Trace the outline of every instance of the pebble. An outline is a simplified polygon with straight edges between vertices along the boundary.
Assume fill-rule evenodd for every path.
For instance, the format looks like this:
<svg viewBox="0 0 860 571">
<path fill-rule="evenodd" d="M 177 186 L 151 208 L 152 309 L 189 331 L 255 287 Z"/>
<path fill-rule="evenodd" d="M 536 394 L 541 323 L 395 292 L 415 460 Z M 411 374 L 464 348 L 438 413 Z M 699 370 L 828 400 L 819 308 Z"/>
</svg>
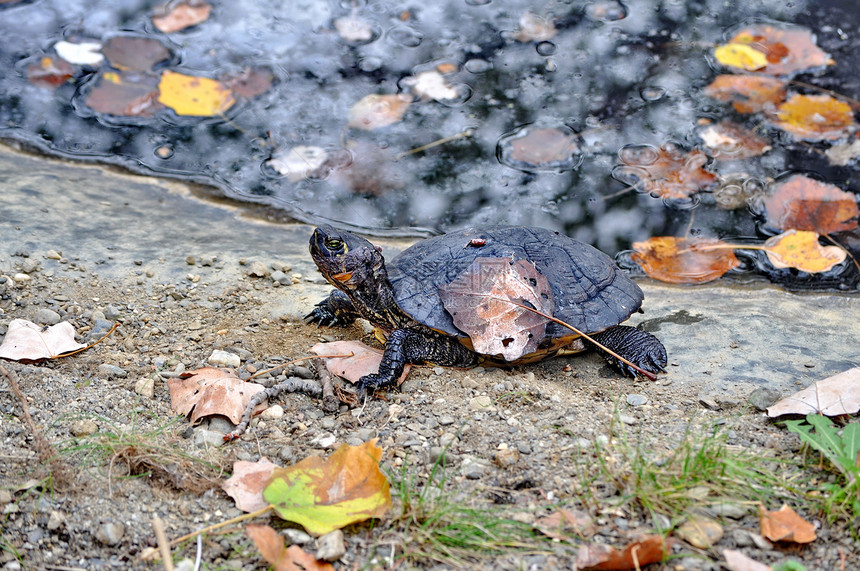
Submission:
<svg viewBox="0 0 860 571">
<path fill-rule="evenodd" d="M 441 446 L 433 446 L 429 448 L 427 458 L 427 465 L 434 465 L 440 461 L 443 457 L 445 453 L 445 448 Z"/>
<path fill-rule="evenodd" d="M 110 546 L 117 545 L 123 538 L 125 531 L 123 524 L 119 522 L 109 521 L 99 525 L 96 534 L 96 538 L 102 543 Z"/>
<path fill-rule="evenodd" d="M 781 396 L 779 391 L 772 389 L 763 387 L 754 390 L 749 396 L 747 400 L 754 408 L 760 411 L 765 411 L 779 400 Z"/>
<path fill-rule="evenodd" d="M 134 392 L 144 397 L 149 398 L 154 398 L 154 390 L 155 382 L 152 377 L 144 377 L 137 380 L 134 387 Z"/>
<path fill-rule="evenodd" d="M 12 276 L 12 280 L 18 284 L 23 284 L 30 281 L 31 277 L 24 273 L 17 273 Z"/>
<path fill-rule="evenodd" d="M 282 534 L 285 536 L 287 540 L 293 544 L 304 545 L 310 543 L 313 539 L 310 535 L 303 531 L 298 529 L 292 528 L 286 528 L 282 530 Z"/>
<path fill-rule="evenodd" d="M 61 320 L 61 316 L 56 312 L 47 308 L 40 308 L 35 313 L 33 317 L 33 321 L 38 324 L 47 325 L 53 325 L 58 324 Z"/>
<path fill-rule="evenodd" d="M 290 277 L 280 270 L 276 270 L 269 276 L 273 281 L 281 285 L 292 285 L 292 281 Z"/>
<path fill-rule="evenodd" d="M 48 250 L 45 254 L 45 258 L 48 259 L 58 260 L 62 259 L 62 255 L 58 252 L 55 250 Z"/>
<path fill-rule="evenodd" d="M 330 448 L 336 443 L 337 439 L 335 435 L 330 433 L 322 432 L 317 435 L 311 440 L 310 444 L 316 448 L 325 449 Z"/>
<path fill-rule="evenodd" d="M 634 417 L 629 415 L 625 415 L 621 414 L 623 415 L 619 415 L 619 418 L 622 423 L 629 425 L 633 425 L 637 423 L 637 419 Z"/>
<path fill-rule="evenodd" d="M 484 460 L 468 456 L 463 456 L 460 472 L 468 479 L 475 480 L 482 478 L 487 474 L 489 467 Z"/>
<path fill-rule="evenodd" d="M 248 267 L 247 274 L 252 277 L 256 277 L 263 278 L 269 275 L 269 270 L 264 263 L 256 261 L 251 263 Z"/>
<path fill-rule="evenodd" d="M 78 437 L 86 436 L 97 432 L 98 426 L 92 419 L 79 419 L 70 423 L 69 427 L 69 431 L 73 436 Z"/>
<path fill-rule="evenodd" d="M 649 402 L 648 398 L 642 395 L 638 394 L 629 394 L 626 398 L 627 404 L 631 406 L 640 406 L 648 403 Z"/>
<path fill-rule="evenodd" d="M 234 353 L 216 349 L 212 353 L 208 358 L 207 362 L 212 365 L 218 367 L 223 367 L 238 368 L 241 364 L 241 358 Z"/>
<path fill-rule="evenodd" d="M 716 400 L 711 397 L 704 396 L 699 398 L 699 403 L 709 409 L 715 411 L 720 409 L 720 405 L 716 401 Z"/>
<path fill-rule="evenodd" d="M 66 521 L 66 517 L 64 513 L 60 511 L 56 510 L 51 510 L 48 521 L 47 526 L 48 531 L 55 531 L 59 529 L 64 525 Z"/>
<path fill-rule="evenodd" d="M 487 395 L 481 395 L 471 399 L 469 403 L 470 410 L 483 411 L 493 410 L 491 398 Z"/>
<path fill-rule="evenodd" d="M 273 405 L 263 411 L 259 416 L 261 419 L 268 420 L 277 420 L 283 418 L 285 411 L 281 405 Z"/>
<path fill-rule="evenodd" d="M 675 534 L 693 546 L 702 549 L 708 549 L 721 540 L 724 532 L 722 526 L 714 520 L 704 517 L 692 517 L 685 522 L 675 530 Z"/>
<path fill-rule="evenodd" d="M 108 378 L 126 378 L 128 374 L 125 370 L 120 367 L 110 364 L 100 364 L 97 369 L 99 374 Z"/>
<path fill-rule="evenodd" d="M 224 443 L 223 437 L 228 431 L 216 431 L 199 428 L 194 431 L 194 437 L 193 441 L 196 446 L 201 447 L 211 446 L 214 447 L 221 447 Z"/>
<path fill-rule="evenodd" d="M 120 309 L 113 305 L 108 305 L 104 310 L 105 319 L 115 321 L 119 318 L 121 314 Z"/>
<path fill-rule="evenodd" d="M 450 415 L 440 415 L 437 420 L 438 424 L 443 426 L 447 426 L 455 423 L 455 418 Z"/>
<path fill-rule="evenodd" d="M 498 466 L 505 468 L 513 466 L 519 461 L 519 450 L 516 448 L 502 448 L 504 449 L 497 450 L 493 458 Z"/>
<path fill-rule="evenodd" d="M 706 509 L 711 515 L 726 517 L 733 519 L 740 519 L 746 516 L 749 511 L 741 505 L 725 502 L 710 504 Z"/>
<path fill-rule="evenodd" d="M 346 551 L 343 532 L 338 529 L 321 536 L 317 541 L 317 549 L 315 554 L 316 560 L 322 560 L 331 562 L 339 560 L 344 555 Z"/>
</svg>

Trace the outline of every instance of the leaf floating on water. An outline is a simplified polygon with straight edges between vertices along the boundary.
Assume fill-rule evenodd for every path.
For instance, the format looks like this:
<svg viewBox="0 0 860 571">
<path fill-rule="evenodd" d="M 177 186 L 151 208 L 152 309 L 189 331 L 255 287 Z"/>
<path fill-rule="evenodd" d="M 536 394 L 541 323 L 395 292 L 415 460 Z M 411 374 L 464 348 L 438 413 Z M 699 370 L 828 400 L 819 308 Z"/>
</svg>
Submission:
<svg viewBox="0 0 860 571">
<path fill-rule="evenodd" d="M 605 544 L 586 544 L 581 546 L 576 559 L 575 568 L 580 570 L 619 571 L 630 570 L 661 561 L 671 552 L 672 539 L 656 534 L 639 536 L 622 549 L 618 549 Z"/>
<path fill-rule="evenodd" d="M 84 42 L 76 43 L 65 41 L 60 41 L 53 45 L 54 49 L 61 58 L 72 64 L 96 66 L 104 60 L 104 56 L 100 51 L 103 44 L 96 42 Z"/>
<path fill-rule="evenodd" d="M 171 399 L 171 409 L 178 414 L 190 416 L 190 422 L 194 423 L 205 416 L 218 415 L 227 416 L 235 425 L 240 422 L 245 409 L 255 394 L 266 389 L 262 385 L 241 380 L 234 373 L 211 367 L 206 367 L 185 373 L 179 378 L 172 378 L 167 381 Z M 254 414 L 258 414 L 268 406 L 261 404 L 254 409 Z"/>
<path fill-rule="evenodd" d="M 857 128 L 851 106 L 828 95 L 793 95 L 790 99 L 777 108 L 776 117 L 771 121 L 775 126 L 790 133 L 797 138 L 805 140 L 817 141 L 822 140 L 837 140 L 845 137 Z"/>
<path fill-rule="evenodd" d="M 413 94 L 426 100 L 430 99 L 438 101 L 447 101 L 460 99 L 461 94 L 438 70 L 421 72 L 414 76 L 404 78 L 401 82 L 402 85 L 410 87 Z"/>
<path fill-rule="evenodd" d="M 784 81 L 772 77 L 753 75 L 725 75 L 719 75 L 705 88 L 704 94 L 720 101 L 731 102 L 737 112 L 746 114 L 773 109 L 785 99 L 786 85 Z"/>
<path fill-rule="evenodd" d="M 322 357 L 329 372 L 352 383 L 356 383 L 365 375 L 377 373 L 382 360 L 383 352 L 358 341 L 334 341 L 336 342 L 318 343 L 311 347 L 311 352 Z M 397 382 L 398 386 L 407 378 L 412 365 L 407 363 Z M 326 357 L 330 355 L 345 355 L 354 354 L 349 357 Z"/>
<path fill-rule="evenodd" d="M 570 129 L 564 126 L 558 127 L 537 127 L 527 126 L 501 138 L 498 144 L 498 152 L 499 160 L 506 165 L 526 172 L 541 171 L 561 171 L 570 170 L 580 165 L 582 157 L 577 140 L 577 135 Z"/>
<path fill-rule="evenodd" d="M 773 194 L 767 198 L 765 205 L 766 215 L 768 224 L 776 228 L 814 231 L 820 234 L 827 234 L 857 229 L 860 213 L 854 193 L 844 191 L 837 186 L 815 180 L 803 175 L 794 175 L 777 185 Z"/>
<path fill-rule="evenodd" d="M 28 81 L 32 84 L 43 87 L 55 88 L 67 82 L 74 75 L 74 68 L 66 61 L 58 57 L 50 56 L 39 57 L 38 63 L 33 63 L 27 66 L 26 72 Z"/>
<path fill-rule="evenodd" d="M 162 108 L 158 101 L 158 95 L 157 78 L 151 75 L 138 73 L 122 73 L 107 71 L 99 74 L 95 81 L 95 85 L 87 94 L 84 100 L 86 106 L 98 113 L 117 116 L 132 117 L 152 117 L 157 110 Z"/>
<path fill-rule="evenodd" d="M 278 149 L 266 163 L 270 167 L 280 174 L 284 175 L 292 182 L 296 182 L 310 176 L 326 163 L 328 156 L 327 151 L 320 147 L 300 145 L 286 149 Z"/>
<path fill-rule="evenodd" d="M 704 169 L 708 159 L 704 152 L 695 150 L 685 153 L 680 149 L 672 145 L 665 145 L 657 151 L 649 146 L 629 146 L 621 149 L 619 156 L 623 164 L 616 169 L 616 174 L 637 179 L 637 186 L 657 197 L 665 199 L 686 199 L 701 190 L 710 188 L 717 183 L 717 176 Z"/>
<path fill-rule="evenodd" d="M 853 415 L 860 411 L 860 367 L 855 367 L 818 381 L 809 387 L 779 401 L 767 409 L 767 414 L 771 418 L 789 414 L 807 414 L 816 413 L 828 416 Z"/>
<path fill-rule="evenodd" d="M 25 319 L 13 319 L 9 324 L 0 349 L 0 358 L 28 363 L 58 357 L 85 347 L 85 345 L 75 342 L 75 330 L 71 323 L 64 321 L 49 327 L 43 327 Z"/>
<path fill-rule="evenodd" d="M 748 46 L 763 54 L 766 59 L 766 65 L 756 71 L 774 75 L 786 75 L 834 64 L 834 62 L 827 53 L 817 47 L 813 34 L 808 30 L 798 27 L 779 27 L 768 24 L 749 26 L 738 33 L 730 39 L 729 44 L 739 44 Z"/>
<path fill-rule="evenodd" d="M 188 116 L 209 116 L 218 115 L 228 110 L 235 102 L 232 92 L 225 85 L 218 81 L 210 78 L 198 76 L 191 76 L 167 70 L 163 73 L 158 87 L 159 91 L 158 101 L 179 115 Z"/>
<path fill-rule="evenodd" d="M 233 92 L 236 97 L 251 98 L 266 92 L 272 87 L 274 77 L 271 71 L 264 67 L 249 67 L 243 69 L 237 73 L 228 74 L 221 78 L 222 83 Z"/>
<path fill-rule="evenodd" d="M 350 109 L 348 126 L 365 130 L 372 130 L 387 126 L 400 121 L 411 103 L 412 97 L 402 94 L 391 94 L 387 95 L 371 94 L 361 99 Z"/>
<path fill-rule="evenodd" d="M 649 277 L 670 283 L 682 283 L 686 284 L 705 283 L 717 279 L 730 270 L 739 266 L 740 264 L 730 245 L 715 239 L 703 238 L 685 238 L 666 236 L 668 237 L 653 237 L 644 242 L 637 242 L 633 244 L 634 251 L 631 257 Z"/>
<path fill-rule="evenodd" d="M 478 258 L 452 282 L 439 288 L 439 295 L 446 310 L 450 313 L 457 328 L 468 334 L 475 350 L 480 354 L 497 355 L 508 361 L 513 361 L 527 354 L 535 352 L 545 336 L 548 319 L 513 302 L 529 306 L 551 316 L 554 308 L 551 289 L 547 280 L 532 264 L 525 260 L 518 260 L 512 263 L 509 258 Z"/>
<path fill-rule="evenodd" d="M 382 516 L 392 507 L 388 481 L 379 468 L 383 450 L 377 445 L 377 438 L 358 446 L 341 445 L 327 460 L 317 456 L 309 457 L 288 468 L 279 468 L 273 471 L 273 479 L 264 491 L 264 499 L 270 503 L 281 518 L 300 524 L 311 534 L 320 535 L 366 519 Z"/>
<path fill-rule="evenodd" d="M 372 25 L 368 22 L 353 15 L 348 16 L 335 19 L 333 23 L 336 30 L 343 40 L 347 42 L 357 44 L 370 42 L 374 37 L 374 33 Z"/>
<path fill-rule="evenodd" d="M 519 23 L 519 27 L 514 36 L 515 39 L 521 42 L 537 41 L 535 42 L 547 41 L 555 37 L 557 31 L 552 20 L 538 16 L 531 12 L 525 12 L 520 18 Z"/>
<path fill-rule="evenodd" d="M 102 52 L 108 60 L 111 66 L 119 70 L 130 70 L 144 72 L 150 72 L 157 63 L 167 60 L 171 55 L 170 49 L 156 39 L 131 36 L 115 36 L 107 41 L 102 48 Z"/>
<path fill-rule="evenodd" d="M 717 124 L 708 125 L 698 131 L 698 135 L 704 142 L 711 155 L 720 159 L 743 159 L 761 155 L 772 148 L 765 140 L 750 130 L 729 120 L 725 120 Z"/>
<path fill-rule="evenodd" d="M 246 528 L 246 533 L 252 540 L 266 561 L 271 564 L 276 571 L 333 571 L 333 567 L 330 563 L 323 561 L 318 561 L 313 555 L 306 552 L 297 545 L 286 546 L 284 537 L 270 526 L 249 524 Z"/>
<path fill-rule="evenodd" d="M 766 254 L 771 264 L 776 268 L 794 268 L 809 273 L 818 273 L 827 271 L 844 262 L 847 257 L 847 252 L 839 246 L 822 246 L 819 242 L 819 234 L 810 231 L 791 230 L 770 238 L 765 242 Z"/>
<path fill-rule="evenodd" d="M 778 511 L 768 512 L 763 506 L 759 506 L 759 512 L 762 535 L 771 541 L 782 541 L 798 543 L 810 543 L 816 538 L 815 526 L 801 517 L 788 505 L 783 505 Z"/>
<path fill-rule="evenodd" d="M 755 71 L 764 68 L 768 62 L 766 55 L 748 44 L 738 43 L 730 43 L 718 46 L 714 49 L 714 56 L 717 61 L 725 66 L 732 67 L 748 71 Z"/>
<path fill-rule="evenodd" d="M 154 26 L 163 33 L 173 33 L 206 21 L 210 17 L 212 6 L 201 0 L 187 0 L 178 2 L 169 2 L 155 9 L 152 19 Z"/>
<path fill-rule="evenodd" d="M 357 140 L 348 142 L 348 152 L 334 152 L 322 168 L 330 183 L 341 186 L 353 192 L 366 195 L 381 196 L 392 190 L 403 188 L 404 184 L 404 172 L 389 148 L 384 148 L 369 142 Z"/>
</svg>

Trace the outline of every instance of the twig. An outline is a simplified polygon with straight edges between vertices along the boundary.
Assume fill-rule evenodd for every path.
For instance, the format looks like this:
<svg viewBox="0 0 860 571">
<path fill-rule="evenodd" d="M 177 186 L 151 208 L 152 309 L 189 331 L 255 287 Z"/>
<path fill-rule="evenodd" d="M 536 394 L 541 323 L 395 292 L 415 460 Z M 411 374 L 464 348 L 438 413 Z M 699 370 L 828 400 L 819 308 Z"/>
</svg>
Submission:
<svg viewBox="0 0 860 571">
<path fill-rule="evenodd" d="M 120 322 L 114 322 L 114 323 L 110 330 L 102 337 L 90 344 L 86 346 L 72 351 L 49 357 L 51 359 L 58 359 L 68 357 L 75 354 L 82 352 L 91 348 L 100 343 L 109 336 L 120 326 Z"/>
<path fill-rule="evenodd" d="M 334 382 L 331 374 L 325 366 L 322 357 L 318 360 L 313 362 L 317 364 L 318 375 L 320 379 L 322 390 L 322 408 L 327 412 L 335 412 L 338 408 L 340 400 L 336 396 L 334 390 Z"/>
<path fill-rule="evenodd" d="M 152 523 L 162 561 L 165 571 L 173 571 L 174 569 L 170 548 L 164 528 L 164 523 L 157 515 L 152 518 Z"/>
<path fill-rule="evenodd" d="M 211 532 L 221 528 L 263 515 L 273 509 L 272 505 L 265 506 L 265 508 L 217 523 L 202 529 L 177 538 L 170 542 L 169 546 L 175 546 L 190 539 L 200 536 L 205 533 Z"/>
<path fill-rule="evenodd" d="M 474 133 L 474 129 L 468 129 L 460 133 L 439 139 L 430 143 L 412 149 L 408 151 L 402 152 L 395 156 L 395 160 L 401 159 L 411 154 L 415 154 L 429 149 L 461 138 L 470 137 Z"/>
</svg>

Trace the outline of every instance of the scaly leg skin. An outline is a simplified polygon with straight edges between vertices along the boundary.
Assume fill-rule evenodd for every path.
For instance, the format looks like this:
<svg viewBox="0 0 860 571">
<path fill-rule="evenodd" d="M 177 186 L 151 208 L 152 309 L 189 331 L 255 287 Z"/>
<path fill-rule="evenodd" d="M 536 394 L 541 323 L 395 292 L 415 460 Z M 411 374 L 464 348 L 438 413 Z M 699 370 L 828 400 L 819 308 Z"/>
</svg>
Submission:
<svg viewBox="0 0 860 571">
<path fill-rule="evenodd" d="M 641 368 L 652 373 L 665 372 L 665 367 L 667 363 L 667 355 L 665 347 L 655 336 L 647 332 L 628 326 L 620 325 L 590 336 L 595 340 Z M 635 378 L 637 374 L 636 370 L 607 353 L 598 347 L 594 349 L 600 354 L 611 364 L 619 369 L 625 374 Z"/>
<path fill-rule="evenodd" d="M 388 337 L 378 373 L 363 376 L 357 384 L 362 398 L 367 394 L 372 394 L 376 390 L 394 385 L 402 374 L 406 363 L 419 363 L 426 362 L 442 366 L 469 367 L 478 363 L 477 355 L 463 345 L 455 338 L 430 332 L 401 329 L 395 329 Z"/>
<path fill-rule="evenodd" d="M 315 323 L 322 326 L 345 326 L 351 324 L 359 315 L 348 296 L 343 292 L 339 290 L 334 290 L 327 298 L 317 304 L 312 312 L 305 316 L 306 323 Z"/>
</svg>

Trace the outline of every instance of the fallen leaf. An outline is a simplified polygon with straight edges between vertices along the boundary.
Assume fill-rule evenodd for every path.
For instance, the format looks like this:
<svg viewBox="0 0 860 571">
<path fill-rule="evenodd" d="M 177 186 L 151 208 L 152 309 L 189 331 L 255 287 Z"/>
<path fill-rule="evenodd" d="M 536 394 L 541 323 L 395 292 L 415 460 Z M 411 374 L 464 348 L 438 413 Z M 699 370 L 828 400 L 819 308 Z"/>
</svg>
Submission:
<svg viewBox="0 0 860 571">
<path fill-rule="evenodd" d="M 61 58 L 70 63 L 74 64 L 95 66 L 101 63 L 104 59 L 104 55 L 100 52 L 102 44 L 97 42 L 81 42 L 77 43 L 65 41 L 60 41 L 53 45 L 54 49 Z"/>
<path fill-rule="evenodd" d="M 529 126 L 502 137 L 498 143 L 498 157 L 501 162 L 513 168 L 527 172 L 540 171 L 560 171 L 573 169 L 579 165 L 582 157 L 577 141 L 577 135 L 570 129 L 566 127 L 542 127 L 536 128 Z"/>
<path fill-rule="evenodd" d="M 531 12 L 526 12 L 520 17 L 518 30 L 514 33 L 514 38 L 521 42 L 537 41 L 538 42 L 550 40 L 556 35 L 557 31 L 552 20 L 538 16 Z"/>
<path fill-rule="evenodd" d="M 639 536 L 620 550 L 604 544 L 586 544 L 579 548 L 575 564 L 575 569 L 584 570 L 615 571 L 637 569 L 643 566 L 662 561 L 671 551 L 672 540 L 657 534 Z"/>
<path fill-rule="evenodd" d="M 783 505 L 780 510 L 771 512 L 765 510 L 763 506 L 759 506 L 760 523 L 763 536 L 771 541 L 784 541 L 798 543 L 810 543 L 816 538 L 815 526 L 801 517 L 791 508 L 787 505 Z"/>
<path fill-rule="evenodd" d="M 166 46 L 156 39 L 133 36 L 115 36 L 107 41 L 102 48 L 102 52 L 107 59 L 111 66 L 119 70 L 131 70 L 145 72 L 151 72 L 155 65 L 170 58 L 171 52 Z"/>
<path fill-rule="evenodd" d="M 270 89 L 273 83 L 274 77 L 272 71 L 264 67 L 247 67 L 238 72 L 228 74 L 221 78 L 221 82 L 237 97 L 250 98 L 264 93 Z"/>
<path fill-rule="evenodd" d="M 400 121 L 411 103 L 412 97 L 402 94 L 395 94 L 387 95 L 371 94 L 361 99 L 350 109 L 348 126 L 365 130 L 372 130 L 387 126 Z"/>
<path fill-rule="evenodd" d="M 333 23 L 336 30 L 341 37 L 347 42 L 355 44 L 367 43 L 373 40 L 375 36 L 372 24 L 354 15 L 347 16 L 335 19 Z"/>
<path fill-rule="evenodd" d="M 723 555 L 726 561 L 726 565 L 730 571 L 771 571 L 771 567 L 753 560 L 739 551 L 728 549 L 723 549 Z"/>
<path fill-rule="evenodd" d="M 772 77 L 752 75 L 735 75 L 723 74 L 716 77 L 704 90 L 705 95 L 724 102 L 731 102 L 738 113 L 755 113 L 760 111 L 773 109 L 785 99 L 786 85 L 784 81 Z"/>
<path fill-rule="evenodd" d="M 775 116 L 771 121 L 774 126 L 790 133 L 796 138 L 813 141 L 828 140 L 837 140 L 845 137 L 856 129 L 853 112 L 851 106 L 828 95 L 802 95 L 796 94 L 778 107 Z"/>
<path fill-rule="evenodd" d="M 860 367 L 856 367 L 818 381 L 809 387 L 779 401 L 767 409 L 768 416 L 772 418 L 788 414 L 805 414 L 816 413 L 828 416 L 853 415 L 860 411 Z"/>
<path fill-rule="evenodd" d="M 325 343 L 318 343 L 311 347 L 311 352 L 322 357 L 329 355 L 346 355 L 353 352 L 352 357 L 340 357 L 324 358 L 327 370 L 332 373 L 352 383 L 356 383 L 365 375 L 377 373 L 382 360 L 383 352 L 358 341 L 337 341 Z M 411 369 L 411 365 L 407 363 L 397 382 L 398 385 L 404 381 Z"/>
<path fill-rule="evenodd" d="M 332 565 L 324 561 L 319 561 L 312 555 L 304 551 L 297 545 L 291 545 L 288 549 L 285 545 L 285 538 L 270 526 L 249 524 L 246 528 L 246 532 L 260 551 L 264 559 L 274 567 L 275 571 L 334 571 Z"/>
<path fill-rule="evenodd" d="M 58 57 L 48 56 L 40 57 L 37 63 L 33 63 L 27 66 L 26 72 L 28 81 L 32 84 L 43 87 L 55 88 L 67 82 L 74 75 L 74 68 L 66 61 Z"/>
<path fill-rule="evenodd" d="M 158 102 L 158 95 L 157 78 L 149 74 L 135 73 L 121 73 L 109 71 L 99 73 L 92 88 L 86 94 L 84 102 L 87 107 L 98 113 L 116 116 L 129 117 L 151 117 L 162 107 Z"/>
<path fill-rule="evenodd" d="M 699 516 L 695 516 L 689 518 L 674 531 L 676 535 L 694 547 L 701 549 L 708 549 L 717 543 L 722 539 L 724 531 L 722 526 L 716 521 L 710 518 Z"/>
<path fill-rule="evenodd" d="M 786 230 L 791 229 L 814 231 L 820 234 L 829 234 L 858 228 L 859 210 L 854 193 L 844 191 L 837 186 L 812 179 L 803 175 L 794 175 L 775 185 L 773 193 L 765 200 L 765 211 L 768 224 L 773 227 Z"/>
<path fill-rule="evenodd" d="M 262 493 L 266 486 L 271 481 L 272 471 L 279 466 L 271 462 L 263 456 L 257 462 L 237 461 L 233 463 L 232 475 L 222 483 L 222 490 L 233 499 L 237 508 L 248 513 L 257 511 L 269 505 L 263 498 Z"/>
<path fill-rule="evenodd" d="M 397 164 L 395 156 L 390 148 L 384 148 L 366 141 L 350 141 L 347 146 L 347 152 L 333 153 L 322 168 L 324 174 L 319 178 L 329 177 L 330 184 L 339 185 L 355 193 L 374 196 L 381 196 L 391 191 L 403 188 L 405 184 L 404 179 L 404 170 L 401 165 Z"/>
<path fill-rule="evenodd" d="M 777 269 L 793 268 L 810 273 L 818 273 L 827 271 L 845 261 L 847 257 L 847 252 L 839 246 L 822 246 L 819 242 L 819 235 L 815 232 L 795 230 L 790 230 L 779 235 L 772 237 L 765 241 L 766 254 L 771 264 Z"/>
<path fill-rule="evenodd" d="M 549 315 L 553 314 L 554 304 L 548 280 L 527 260 L 512 261 L 508 258 L 477 257 L 471 265 L 450 283 L 439 287 L 439 295 L 446 310 L 450 313 L 457 328 L 469 335 L 474 350 L 481 354 L 499 356 L 508 361 L 514 361 L 524 355 L 535 352 L 545 337 L 548 319 L 528 309 L 515 305 L 512 301 L 529 306 Z"/>
<path fill-rule="evenodd" d="M 86 346 L 75 341 L 75 330 L 71 323 L 64 321 L 49 327 L 43 327 L 25 319 L 13 319 L 8 325 L 6 333 L 0 346 L 0 358 L 28 363 L 46 359 L 56 358 Z"/>
<path fill-rule="evenodd" d="M 704 152 L 695 149 L 687 153 L 672 145 L 665 145 L 657 151 L 651 147 L 632 145 L 621 149 L 619 156 L 623 164 L 612 173 L 636 179 L 636 186 L 656 197 L 667 199 L 686 199 L 701 190 L 709 189 L 717 183 L 717 176 L 703 168 L 707 163 L 708 159 Z"/>
<path fill-rule="evenodd" d="M 413 94 L 425 100 L 447 101 L 460 99 L 461 93 L 439 72 L 434 70 L 421 72 L 414 76 L 405 78 L 401 80 L 401 85 L 411 88 Z"/>
<path fill-rule="evenodd" d="M 235 102 L 232 92 L 219 81 L 209 78 L 197 76 L 191 76 L 167 70 L 161 76 L 158 88 L 159 92 L 158 101 L 179 115 L 188 116 L 211 116 L 220 114 L 228 110 Z"/>
<path fill-rule="evenodd" d="M 264 499 L 270 503 L 281 518 L 300 524 L 311 534 L 321 535 L 353 523 L 384 515 L 392 506 L 388 482 L 378 465 L 382 455 L 382 449 L 377 446 L 377 438 L 358 446 L 341 445 L 327 460 L 317 456 L 311 456 L 288 468 L 278 468 L 273 473 L 273 479 L 264 491 Z"/>
<path fill-rule="evenodd" d="M 205 367 L 192 371 L 183 373 L 180 378 L 169 378 L 168 384 L 171 400 L 171 407 L 174 412 L 186 416 L 190 414 L 190 422 L 195 423 L 202 417 L 219 414 L 228 417 L 234 425 L 241 421 L 242 415 L 253 395 L 265 389 L 261 384 L 240 380 L 234 373 L 211 367 Z M 255 408 L 254 414 L 261 412 L 267 407 L 264 403 Z"/>
<path fill-rule="evenodd" d="M 191 26 L 204 22 L 209 18 L 212 7 L 207 3 L 201 0 L 189 0 L 177 2 L 169 2 L 155 9 L 152 19 L 154 26 L 163 33 L 171 33 L 179 31 Z"/>
<path fill-rule="evenodd" d="M 572 538 L 567 533 L 572 533 L 580 537 L 591 537 L 596 531 L 593 520 L 588 513 L 582 511 L 560 508 L 548 516 L 537 519 L 534 524 L 535 528 L 545 535 L 555 539 L 568 540 Z"/>
<path fill-rule="evenodd" d="M 725 66 L 741 69 L 748 71 L 755 71 L 764 68 L 768 62 L 766 55 L 762 52 L 747 44 L 743 43 L 730 43 L 717 46 L 714 50 L 714 56 L 717 61 Z"/>
<path fill-rule="evenodd" d="M 766 65 L 757 69 L 757 71 L 773 75 L 785 75 L 833 64 L 833 60 L 815 44 L 815 38 L 810 31 L 796 26 L 788 27 L 780 27 L 769 24 L 759 24 L 743 29 L 730 39 L 728 43 L 745 45 L 763 54 L 766 59 Z"/>
<path fill-rule="evenodd" d="M 637 242 L 633 244 L 634 251 L 631 255 L 632 260 L 639 265 L 648 276 L 668 283 L 704 283 L 717 279 L 730 270 L 739 266 L 740 264 L 730 245 L 716 239 L 704 238 L 685 238 L 666 236 L 668 237 L 653 237 L 644 242 Z"/>
<path fill-rule="evenodd" d="M 844 143 L 833 145 L 825 151 L 825 153 L 831 165 L 842 166 L 846 166 L 859 157 L 860 157 L 860 139 L 856 139 L 849 143 Z"/>
<path fill-rule="evenodd" d="M 320 147 L 299 145 L 291 148 L 276 150 L 266 164 L 280 174 L 286 176 L 289 181 L 296 182 L 309 177 L 325 164 L 328 157 L 327 151 Z"/>
<path fill-rule="evenodd" d="M 710 155 L 718 159 L 726 159 L 730 160 L 743 159 L 761 155 L 772 148 L 764 139 L 745 127 L 728 120 L 724 120 L 719 123 L 705 126 L 698 131 L 698 135 L 707 147 Z"/>
</svg>

